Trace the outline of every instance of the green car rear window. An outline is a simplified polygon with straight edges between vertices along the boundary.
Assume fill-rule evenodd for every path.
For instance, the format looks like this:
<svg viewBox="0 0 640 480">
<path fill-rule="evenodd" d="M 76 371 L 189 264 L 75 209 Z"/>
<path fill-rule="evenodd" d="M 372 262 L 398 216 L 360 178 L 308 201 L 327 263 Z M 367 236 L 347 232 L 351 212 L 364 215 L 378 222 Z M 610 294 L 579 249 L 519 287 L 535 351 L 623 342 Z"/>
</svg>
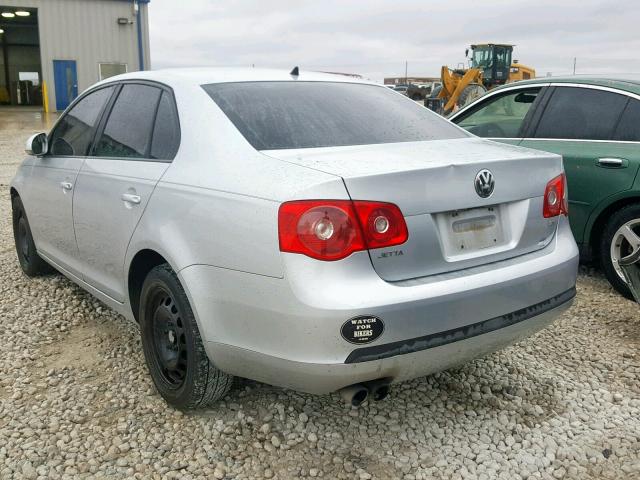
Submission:
<svg viewBox="0 0 640 480">
<path fill-rule="evenodd" d="M 593 89 L 561 86 L 556 88 L 544 112 L 535 134 L 536 138 L 582 139 L 591 140 L 611 140 L 614 134 L 614 130 L 628 99 L 626 95 Z"/>
<path fill-rule="evenodd" d="M 621 141 L 640 141 L 640 101 L 634 99 L 630 99 L 620 119 L 620 121 L 617 127 L 614 139 Z"/>
</svg>

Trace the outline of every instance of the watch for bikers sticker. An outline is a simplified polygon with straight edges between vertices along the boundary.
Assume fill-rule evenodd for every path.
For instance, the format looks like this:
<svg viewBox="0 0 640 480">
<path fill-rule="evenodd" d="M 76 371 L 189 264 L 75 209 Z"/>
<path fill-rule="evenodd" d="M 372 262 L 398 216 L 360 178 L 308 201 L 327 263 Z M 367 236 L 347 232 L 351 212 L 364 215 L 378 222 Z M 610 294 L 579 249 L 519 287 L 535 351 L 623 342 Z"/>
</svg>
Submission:
<svg viewBox="0 0 640 480">
<path fill-rule="evenodd" d="M 354 344 L 366 344 L 375 340 L 381 336 L 384 330 L 384 323 L 379 317 L 368 315 L 361 315 L 348 320 L 341 326 L 341 336 L 347 341 Z"/>
</svg>

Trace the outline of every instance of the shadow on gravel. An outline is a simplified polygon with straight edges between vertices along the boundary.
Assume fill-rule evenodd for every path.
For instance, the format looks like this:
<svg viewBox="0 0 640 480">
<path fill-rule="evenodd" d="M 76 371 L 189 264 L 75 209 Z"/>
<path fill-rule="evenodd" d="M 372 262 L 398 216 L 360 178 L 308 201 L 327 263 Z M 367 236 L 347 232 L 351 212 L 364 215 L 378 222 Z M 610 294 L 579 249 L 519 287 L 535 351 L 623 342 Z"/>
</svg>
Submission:
<svg viewBox="0 0 640 480">
<path fill-rule="evenodd" d="M 421 413 L 421 422 L 436 425 L 452 422 L 463 430 L 468 422 L 477 422 L 478 416 L 496 420 L 504 426 L 512 424 L 531 427 L 547 418 L 562 415 L 566 409 L 557 391 L 567 392 L 567 387 L 558 388 L 561 382 L 548 375 L 515 366 L 499 352 L 456 368 L 425 377 L 393 385 L 389 396 L 381 402 L 367 401 L 357 408 L 346 405 L 338 394 L 314 395 L 287 390 L 245 379 L 238 379 L 233 389 L 227 397 L 225 406 L 237 410 L 244 404 L 269 404 L 283 402 L 289 405 L 295 404 L 313 411 L 331 425 L 333 416 L 338 421 L 347 412 L 352 419 L 351 426 L 355 431 L 372 418 L 381 424 L 399 425 L 404 430 L 406 421 L 415 418 L 402 413 L 417 407 Z M 206 417 L 225 414 L 217 409 L 193 414 Z M 442 413 L 443 409 L 451 413 L 443 420 Z"/>
</svg>

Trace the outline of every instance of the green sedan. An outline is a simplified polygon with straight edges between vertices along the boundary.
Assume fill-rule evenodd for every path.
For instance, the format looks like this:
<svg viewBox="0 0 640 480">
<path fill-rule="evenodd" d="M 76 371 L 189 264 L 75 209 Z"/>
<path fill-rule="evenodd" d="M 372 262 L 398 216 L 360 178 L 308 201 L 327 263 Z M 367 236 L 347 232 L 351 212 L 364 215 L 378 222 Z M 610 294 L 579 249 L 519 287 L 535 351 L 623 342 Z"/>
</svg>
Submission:
<svg viewBox="0 0 640 480">
<path fill-rule="evenodd" d="M 571 227 L 583 259 L 597 260 L 613 287 L 625 296 L 631 297 L 618 261 L 637 253 L 640 246 L 640 179 L 637 174 L 640 163 L 640 80 L 572 76 L 547 78 L 518 82 L 495 89 L 451 116 L 450 120 L 472 133 L 501 142 L 557 153 L 563 156 L 568 185 Z M 522 181 L 526 182 L 527 172 L 523 171 Z"/>
</svg>

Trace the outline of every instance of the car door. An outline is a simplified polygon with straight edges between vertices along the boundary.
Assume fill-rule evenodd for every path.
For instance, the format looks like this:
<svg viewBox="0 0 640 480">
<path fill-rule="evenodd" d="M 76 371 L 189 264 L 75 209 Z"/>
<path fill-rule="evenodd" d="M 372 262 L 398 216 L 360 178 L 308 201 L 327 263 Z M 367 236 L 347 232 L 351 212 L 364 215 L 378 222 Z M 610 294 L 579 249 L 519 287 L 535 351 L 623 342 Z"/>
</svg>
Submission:
<svg viewBox="0 0 640 480">
<path fill-rule="evenodd" d="M 79 173 L 73 205 L 73 216 L 77 241 L 82 264 L 82 271 L 85 282 L 119 302 L 123 302 L 125 298 L 124 283 L 124 259 L 129 241 L 156 185 L 168 167 L 177 147 L 179 129 L 173 97 L 171 91 L 155 84 L 125 83 L 120 86 L 109 112 L 103 120 L 94 145 Z"/>
<path fill-rule="evenodd" d="M 591 214 L 598 204 L 610 196 L 631 188 L 638 169 L 640 154 L 637 144 L 614 140 L 622 114 L 631 99 L 623 92 L 587 85 L 558 85 L 554 87 L 541 111 L 538 119 L 532 120 L 527 136 L 519 145 L 562 154 L 567 178 L 570 208 L 570 220 L 573 233 L 577 242 L 582 243 L 585 233 L 585 227 Z"/>
<path fill-rule="evenodd" d="M 57 264 L 61 268 L 75 275 L 79 275 L 80 261 L 74 233 L 72 214 L 72 202 L 77 176 L 93 139 L 101 115 L 113 92 L 114 87 L 105 87 L 90 92 L 77 101 L 68 112 L 64 113 L 49 136 L 49 150 L 47 154 L 34 160 L 25 203 L 30 224 L 38 252 Z"/>
<path fill-rule="evenodd" d="M 523 137 L 523 133 L 529 119 L 536 108 L 544 91 L 544 86 L 529 86 L 525 88 L 518 87 L 490 94 L 468 108 L 453 116 L 450 120 L 477 136 L 488 138 L 510 144 L 518 144 Z"/>
</svg>

